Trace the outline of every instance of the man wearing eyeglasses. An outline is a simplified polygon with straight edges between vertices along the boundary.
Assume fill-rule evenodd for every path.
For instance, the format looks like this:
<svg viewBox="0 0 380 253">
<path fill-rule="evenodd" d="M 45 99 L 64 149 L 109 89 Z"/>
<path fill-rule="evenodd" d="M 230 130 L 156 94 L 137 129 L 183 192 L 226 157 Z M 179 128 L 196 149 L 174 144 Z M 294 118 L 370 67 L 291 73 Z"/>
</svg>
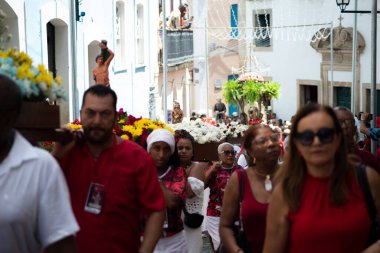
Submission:
<svg viewBox="0 0 380 253">
<path fill-rule="evenodd" d="M 205 179 L 205 190 L 208 186 L 210 188 L 209 203 L 208 201 L 206 224 L 206 228 L 208 232 L 211 237 L 214 250 L 216 250 L 220 244 L 219 229 L 219 224 L 224 195 L 224 191 L 230 177 L 235 170 L 244 169 L 240 166 L 235 164 L 235 157 L 236 153 L 232 144 L 227 142 L 224 142 L 218 146 L 219 162 L 214 162 L 209 168 L 206 172 Z"/>
<path fill-rule="evenodd" d="M 365 150 L 360 149 L 357 143 L 358 135 L 354 117 L 351 111 L 347 107 L 339 106 L 334 108 L 336 114 L 341 126 L 343 130 L 344 136 L 345 137 L 349 153 L 355 154 L 360 157 L 360 158 L 364 164 L 375 169 L 376 171 L 380 172 L 379 164 L 375 156 L 369 152 Z"/>
</svg>

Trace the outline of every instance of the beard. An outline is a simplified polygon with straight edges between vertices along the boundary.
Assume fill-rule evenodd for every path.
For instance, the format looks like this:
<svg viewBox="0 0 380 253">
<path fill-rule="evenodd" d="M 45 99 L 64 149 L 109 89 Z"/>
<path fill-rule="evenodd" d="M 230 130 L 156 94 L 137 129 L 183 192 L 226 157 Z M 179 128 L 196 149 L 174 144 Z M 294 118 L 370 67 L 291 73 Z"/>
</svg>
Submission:
<svg viewBox="0 0 380 253">
<path fill-rule="evenodd" d="M 107 128 L 95 127 L 83 127 L 84 134 L 85 136 L 87 141 L 92 144 L 99 145 L 105 144 L 110 141 L 110 138 L 112 138 L 113 132 L 113 127 L 108 129 Z"/>
</svg>

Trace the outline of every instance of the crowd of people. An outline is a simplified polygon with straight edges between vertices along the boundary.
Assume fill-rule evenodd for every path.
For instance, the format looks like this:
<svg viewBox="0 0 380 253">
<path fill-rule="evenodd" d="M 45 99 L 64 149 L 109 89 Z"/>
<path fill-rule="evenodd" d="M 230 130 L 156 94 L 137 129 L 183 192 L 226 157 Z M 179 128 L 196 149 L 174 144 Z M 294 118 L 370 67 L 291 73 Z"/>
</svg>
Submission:
<svg viewBox="0 0 380 253">
<path fill-rule="evenodd" d="M 11 79 L 0 75 L 0 196 L 3 202 L 0 212 L 0 252 L 124 252 L 143 253 L 184 252 L 199 253 L 202 249 L 202 223 L 207 231 L 213 251 L 274 253 L 279 252 L 380 252 L 380 243 L 376 240 L 369 240 L 373 221 L 368 214 L 366 197 L 369 191 L 376 210 L 380 210 L 380 185 L 379 166 L 376 158 L 358 147 L 354 117 L 349 109 L 341 107 L 333 108 L 316 104 L 307 104 L 294 115 L 286 149 L 281 145 L 283 138 L 279 132 L 265 124 L 252 124 L 244 134 L 243 144 L 246 166 L 240 166 L 234 145 L 225 141 L 217 147 L 218 161 L 206 162 L 193 161 L 195 141 L 188 131 L 181 129 L 173 133 L 166 129 L 156 129 L 148 135 L 146 149 L 136 143 L 119 138 L 112 130 L 116 117 L 117 94 L 104 84 L 91 86 L 84 94 L 80 114 L 83 131 L 71 131 L 71 141 L 56 143 L 51 154 L 29 144 L 14 127 L 22 103 L 21 92 Z M 364 173 L 369 190 L 365 190 L 359 179 L 359 173 Z M 207 207 L 203 207 L 204 191 L 207 187 L 210 191 Z M 244 235 L 238 241 L 236 234 Z"/>
</svg>

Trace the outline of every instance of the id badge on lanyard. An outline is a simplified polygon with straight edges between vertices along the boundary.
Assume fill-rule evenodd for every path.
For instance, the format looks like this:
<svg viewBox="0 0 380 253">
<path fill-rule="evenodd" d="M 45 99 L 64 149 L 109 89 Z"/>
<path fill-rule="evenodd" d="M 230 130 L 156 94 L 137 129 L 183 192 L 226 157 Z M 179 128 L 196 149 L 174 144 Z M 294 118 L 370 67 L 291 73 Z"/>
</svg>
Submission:
<svg viewBox="0 0 380 253">
<path fill-rule="evenodd" d="M 102 209 L 105 194 L 104 185 L 103 185 L 96 183 L 91 183 L 89 189 L 84 209 L 88 212 L 95 214 L 100 214 Z"/>
</svg>

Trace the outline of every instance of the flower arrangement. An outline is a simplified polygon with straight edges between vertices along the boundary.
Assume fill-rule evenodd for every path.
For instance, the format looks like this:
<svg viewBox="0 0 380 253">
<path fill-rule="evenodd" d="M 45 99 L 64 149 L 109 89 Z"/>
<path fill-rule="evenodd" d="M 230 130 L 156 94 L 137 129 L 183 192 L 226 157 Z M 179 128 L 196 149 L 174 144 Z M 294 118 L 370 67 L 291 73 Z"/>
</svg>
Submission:
<svg viewBox="0 0 380 253">
<path fill-rule="evenodd" d="M 211 124 L 207 122 L 202 121 L 201 119 L 196 119 L 198 120 L 187 122 L 183 122 L 178 124 L 170 125 L 170 127 L 174 130 L 184 129 L 188 131 L 194 138 L 197 143 L 202 144 L 210 142 L 219 142 L 228 137 L 241 137 L 248 128 L 248 125 L 240 124 L 241 123 L 235 124 Z"/>
<path fill-rule="evenodd" d="M 6 51 L 0 51 L 0 73 L 9 77 L 17 83 L 22 93 L 24 100 L 39 102 L 49 99 L 51 101 L 62 99 L 66 100 L 66 94 L 61 85 L 61 79 L 59 76 L 54 78 L 52 73 L 47 70 L 44 65 L 41 64 L 35 67 L 31 58 L 24 52 L 19 52 L 14 49 L 9 49 Z"/>
<path fill-rule="evenodd" d="M 198 120 L 188 122 L 184 122 L 176 124 L 168 125 L 174 130 L 184 129 L 187 131 L 192 135 L 197 143 L 202 144 L 209 142 L 218 142 L 225 138 L 225 134 L 223 133 L 222 128 L 213 125 L 206 122 L 204 122 L 200 119 L 196 119 Z"/>
<path fill-rule="evenodd" d="M 153 120 L 146 118 L 141 117 L 137 118 L 132 115 L 128 115 L 122 108 L 117 112 L 116 121 L 113 130 L 115 134 L 126 140 L 130 140 L 135 142 L 139 144 L 146 149 L 146 141 L 149 134 L 155 129 L 164 128 L 168 130 L 174 134 L 174 131 L 163 122 L 157 120 Z M 77 118 L 74 122 L 66 124 L 69 128 L 75 130 L 79 130 L 83 127 Z"/>
<path fill-rule="evenodd" d="M 251 81 L 264 82 L 264 78 L 260 74 L 253 72 L 247 72 L 249 73 L 244 73 L 239 76 L 237 80 L 239 82 Z"/>
<path fill-rule="evenodd" d="M 261 112 L 261 104 L 266 108 L 270 105 L 271 98 L 275 98 L 277 99 L 280 95 L 280 85 L 275 82 L 265 82 L 263 77 L 259 74 L 251 72 L 242 74 L 235 80 L 230 80 L 223 85 L 223 96 L 226 102 L 235 104 L 239 105 L 240 111 L 243 115 L 246 115 L 244 111 L 246 104 L 252 104 L 257 101 Z"/>
</svg>

